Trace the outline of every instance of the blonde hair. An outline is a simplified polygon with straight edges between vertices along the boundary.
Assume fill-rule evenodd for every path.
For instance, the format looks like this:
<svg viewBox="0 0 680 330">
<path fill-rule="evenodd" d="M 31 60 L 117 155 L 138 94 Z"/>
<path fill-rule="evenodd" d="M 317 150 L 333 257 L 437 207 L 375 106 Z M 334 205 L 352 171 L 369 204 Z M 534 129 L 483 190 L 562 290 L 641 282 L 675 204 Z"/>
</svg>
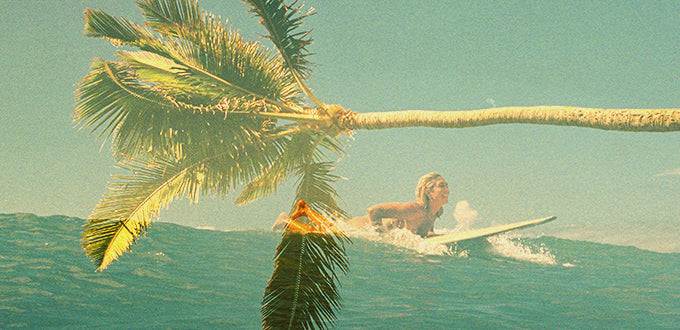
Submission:
<svg viewBox="0 0 680 330">
<path fill-rule="evenodd" d="M 425 194 L 426 190 L 433 189 L 435 180 L 439 179 L 439 178 L 443 179 L 443 177 L 437 173 L 433 172 L 421 177 L 418 182 L 417 186 L 415 190 L 416 200 L 424 205 L 424 210 L 429 212 L 430 204 L 430 200 L 426 193 Z M 440 217 L 443 213 L 443 206 L 435 215 L 436 218 Z"/>
</svg>

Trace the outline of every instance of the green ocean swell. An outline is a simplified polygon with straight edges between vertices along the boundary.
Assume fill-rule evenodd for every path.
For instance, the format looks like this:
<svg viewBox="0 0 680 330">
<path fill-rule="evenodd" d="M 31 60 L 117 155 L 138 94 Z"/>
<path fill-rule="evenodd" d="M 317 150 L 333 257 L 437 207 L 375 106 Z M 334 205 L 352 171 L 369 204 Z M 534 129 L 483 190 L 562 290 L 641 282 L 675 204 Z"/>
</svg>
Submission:
<svg viewBox="0 0 680 330">
<path fill-rule="evenodd" d="M 342 329 L 435 328 L 673 328 L 680 319 L 680 254 L 651 252 L 634 248 L 546 237 L 508 239 L 502 243 L 484 241 L 457 247 L 455 253 L 439 255 L 425 254 L 412 249 L 357 237 L 348 248 L 352 272 L 341 278 L 344 303 L 336 326 Z M 103 273 L 96 272 L 79 245 L 82 219 L 61 216 L 41 217 L 29 214 L 0 214 L 0 328 L 226 328 L 255 329 L 259 327 L 262 294 L 273 269 L 272 257 L 281 234 L 258 230 L 224 232 L 201 230 L 164 223 L 155 223 L 147 235 Z M 521 252 L 502 253 L 504 244 Z M 536 261 L 518 254 L 549 257 Z"/>
</svg>

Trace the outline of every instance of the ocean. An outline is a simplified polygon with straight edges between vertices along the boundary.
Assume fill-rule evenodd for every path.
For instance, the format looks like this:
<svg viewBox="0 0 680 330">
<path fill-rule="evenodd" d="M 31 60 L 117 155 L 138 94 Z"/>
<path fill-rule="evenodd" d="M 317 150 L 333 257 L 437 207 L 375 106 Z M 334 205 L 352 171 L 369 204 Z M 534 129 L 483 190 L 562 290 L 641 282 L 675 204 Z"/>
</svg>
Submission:
<svg viewBox="0 0 680 330">
<path fill-rule="evenodd" d="M 340 275 L 343 308 L 338 311 L 335 328 L 348 329 L 551 328 L 575 329 L 592 328 L 678 328 L 680 323 L 680 253 L 659 253 L 632 247 L 563 239 L 547 236 L 523 237 L 521 232 L 479 240 L 449 248 L 425 245 L 418 237 L 398 232 L 387 236 L 351 233 L 353 244 L 347 246 L 351 270 L 346 276 Z M 158 222 L 124 255 L 103 272 L 96 272 L 80 247 L 80 232 L 85 220 L 66 216 L 41 217 L 30 214 L 0 214 L 0 328 L 73 328 L 256 329 L 260 327 L 260 305 L 265 287 L 274 267 L 273 258 L 281 234 L 260 229 L 228 232 L 205 230 Z"/>
</svg>

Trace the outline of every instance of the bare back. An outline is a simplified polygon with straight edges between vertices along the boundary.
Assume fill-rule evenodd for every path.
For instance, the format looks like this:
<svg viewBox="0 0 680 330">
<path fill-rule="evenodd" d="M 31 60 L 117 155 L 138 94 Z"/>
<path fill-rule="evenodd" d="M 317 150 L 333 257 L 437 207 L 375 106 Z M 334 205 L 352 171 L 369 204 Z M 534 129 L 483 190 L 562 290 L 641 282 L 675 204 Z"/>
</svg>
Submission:
<svg viewBox="0 0 680 330">
<path fill-rule="evenodd" d="M 367 215 L 355 218 L 349 221 L 351 224 L 358 227 L 370 224 L 374 226 L 377 226 L 383 230 L 388 230 L 394 228 L 404 228 L 414 233 L 424 237 L 431 233 L 433 229 L 434 217 L 429 217 L 424 210 L 422 205 L 417 202 L 395 203 L 386 203 L 373 206 L 368 209 Z"/>
</svg>

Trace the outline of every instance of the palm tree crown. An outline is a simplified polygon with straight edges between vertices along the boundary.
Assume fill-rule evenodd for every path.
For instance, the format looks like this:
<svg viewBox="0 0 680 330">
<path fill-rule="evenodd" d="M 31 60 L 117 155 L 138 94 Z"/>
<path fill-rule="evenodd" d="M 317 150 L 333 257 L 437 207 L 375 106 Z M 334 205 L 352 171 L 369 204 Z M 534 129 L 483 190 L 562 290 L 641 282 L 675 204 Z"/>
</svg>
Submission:
<svg viewBox="0 0 680 330">
<path fill-rule="evenodd" d="M 223 196 L 237 188 L 246 185 L 236 202 L 243 204 L 271 193 L 286 176 L 295 173 L 299 178 L 298 198 L 325 213 L 345 215 L 335 201 L 336 193 L 328 183 L 337 179 L 331 172 L 333 165 L 326 158 L 342 154 L 342 142 L 309 124 L 279 123 L 287 119 L 311 117 L 317 110 L 304 106 L 302 81 L 307 71 L 304 46 L 310 42 L 306 33 L 295 32 L 303 15 L 296 9 L 284 6 L 279 1 L 251 1 L 252 10 L 266 23 L 275 25 L 271 38 L 282 50 L 279 56 L 256 43 L 243 41 L 237 34 L 226 28 L 213 16 L 201 11 L 195 1 L 142 0 L 137 2 L 152 30 L 96 10 L 85 10 L 87 36 L 106 38 L 114 44 L 137 47 L 140 51 L 119 50 L 117 63 L 95 58 L 90 72 L 78 86 L 75 117 L 80 126 L 90 128 L 101 136 L 112 137 L 114 154 L 122 167 L 132 175 L 113 177 L 109 191 L 95 208 L 83 239 L 89 255 L 103 270 L 143 232 L 159 209 L 176 198 L 187 197 L 196 200 L 200 194 Z"/>
</svg>

